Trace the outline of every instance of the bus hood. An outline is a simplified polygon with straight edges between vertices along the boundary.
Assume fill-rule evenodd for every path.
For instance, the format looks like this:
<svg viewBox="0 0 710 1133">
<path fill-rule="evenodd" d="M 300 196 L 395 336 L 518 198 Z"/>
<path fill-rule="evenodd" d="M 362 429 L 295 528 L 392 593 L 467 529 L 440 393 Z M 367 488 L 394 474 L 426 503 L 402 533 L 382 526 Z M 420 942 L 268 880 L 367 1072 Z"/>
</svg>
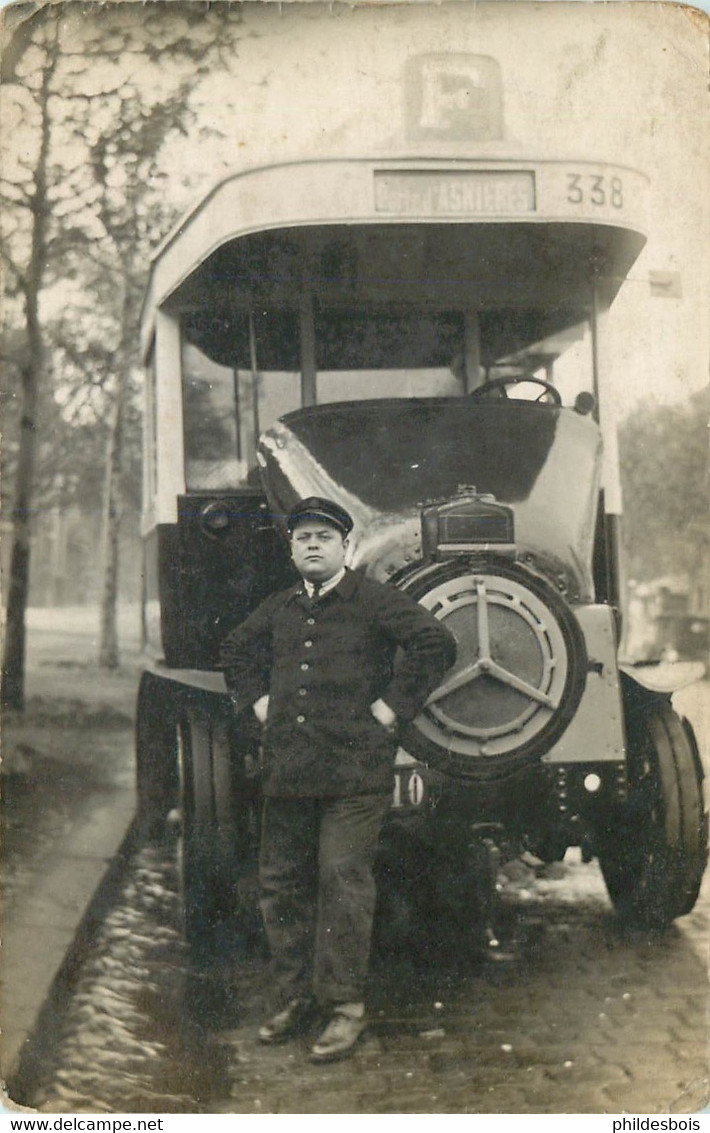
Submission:
<svg viewBox="0 0 710 1133">
<path fill-rule="evenodd" d="M 349 511 L 355 523 L 350 542 L 350 565 L 384 581 L 421 559 L 421 507 L 453 499 L 464 485 L 514 508 L 516 552 L 520 555 L 530 554 L 548 573 L 557 576 L 572 600 L 589 601 L 592 597 L 592 552 L 601 467 L 601 437 L 595 422 L 570 410 L 524 401 L 478 401 L 463 399 L 395 399 L 326 404 L 286 415 L 260 437 L 258 458 L 265 489 L 275 516 L 285 517 L 298 500 L 313 494 L 334 499 Z"/>
</svg>

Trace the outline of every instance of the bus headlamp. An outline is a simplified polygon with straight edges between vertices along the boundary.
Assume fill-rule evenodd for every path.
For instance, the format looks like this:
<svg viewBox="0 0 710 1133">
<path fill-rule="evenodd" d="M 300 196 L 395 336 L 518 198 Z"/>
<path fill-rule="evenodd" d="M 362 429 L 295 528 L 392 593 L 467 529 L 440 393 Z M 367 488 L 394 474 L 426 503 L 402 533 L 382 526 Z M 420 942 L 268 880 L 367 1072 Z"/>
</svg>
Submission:
<svg viewBox="0 0 710 1133">
<path fill-rule="evenodd" d="M 230 526 L 231 520 L 230 513 L 226 504 L 220 501 L 213 501 L 203 506 L 200 511 L 200 523 L 205 533 L 213 537 L 218 536 Z"/>
</svg>

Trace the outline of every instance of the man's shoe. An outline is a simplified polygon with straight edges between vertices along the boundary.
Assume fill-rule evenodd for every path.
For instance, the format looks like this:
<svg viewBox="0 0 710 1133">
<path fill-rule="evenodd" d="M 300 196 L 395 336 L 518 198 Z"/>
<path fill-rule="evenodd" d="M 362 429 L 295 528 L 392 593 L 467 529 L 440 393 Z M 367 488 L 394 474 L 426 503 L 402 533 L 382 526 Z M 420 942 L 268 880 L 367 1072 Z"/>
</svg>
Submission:
<svg viewBox="0 0 710 1133">
<path fill-rule="evenodd" d="M 341 1004 L 335 1008 L 332 1018 L 311 1051 L 310 1060 L 317 1063 L 331 1062 L 349 1057 L 352 1053 L 366 1026 L 364 1004 Z"/>
<path fill-rule="evenodd" d="M 266 1044 L 277 1044 L 285 1042 L 299 1034 L 306 1028 L 313 1018 L 315 1007 L 313 1000 L 309 998 L 296 998 L 288 1003 L 285 1008 L 276 1014 L 259 1028 L 258 1035 L 259 1042 Z"/>
</svg>

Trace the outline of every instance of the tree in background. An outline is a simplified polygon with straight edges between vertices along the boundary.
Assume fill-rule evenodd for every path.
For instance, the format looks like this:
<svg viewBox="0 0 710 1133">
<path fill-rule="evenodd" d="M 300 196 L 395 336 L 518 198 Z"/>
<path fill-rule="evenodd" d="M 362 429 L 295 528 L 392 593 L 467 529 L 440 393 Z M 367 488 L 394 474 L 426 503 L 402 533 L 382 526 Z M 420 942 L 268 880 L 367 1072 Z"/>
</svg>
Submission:
<svg viewBox="0 0 710 1133">
<path fill-rule="evenodd" d="M 104 234 L 100 243 L 103 273 L 119 297 L 110 399 L 108 441 L 106 455 L 103 517 L 104 546 L 99 665 L 115 669 L 119 659 L 117 624 L 119 545 L 122 508 L 126 416 L 138 362 L 137 331 L 150 251 L 155 242 L 156 233 L 163 233 L 174 216 L 162 193 L 157 195 L 149 188 L 161 182 L 157 156 L 172 131 L 183 129 L 190 116 L 189 94 L 195 79 L 182 81 L 173 95 L 147 108 L 142 104 L 139 90 L 131 80 L 112 92 L 114 118 L 119 124 L 110 132 L 101 132 L 89 142 L 89 168 L 98 191 L 96 213 Z M 85 136 L 90 137 L 91 120 L 87 119 Z"/>
<path fill-rule="evenodd" d="M 33 512 L 42 514 L 73 507 L 93 516 L 101 512 L 101 487 L 95 471 L 101 465 L 106 447 L 105 396 L 103 386 L 110 375 L 110 355 L 103 341 L 78 340 L 77 333 L 79 322 L 76 309 L 69 304 L 59 318 L 42 320 L 46 351 L 46 380 L 39 386 L 36 416 L 33 494 Z M 25 348 L 24 335 L 16 328 L 3 337 L 0 377 L 0 399 L 4 432 L 8 439 L 0 448 L 0 484 L 3 514 L 7 514 L 12 506 L 11 487 L 16 481 L 19 449 L 20 359 Z M 126 486 L 136 500 L 141 475 L 133 454 Z M 135 450 L 139 445 L 140 427 L 135 422 L 135 411 L 132 418 L 131 448 Z M 71 338 L 67 340 L 65 322 L 71 322 Z"/>
<path fill-rule="evenodd" d="M 708 532 L 707 504 L 710 486 L 708 458 L 708 421 L 710 417 L 710 390 L 703 389 L 681 404 L 665 405 L 651 403 L 642 405 L 626 418 L 620 430 L 621 467 L 625 509 L 624 528 L 629 576 L 643 582 L 665 574 L 684 574 L 693 580 L 704 569 Z"/>
<path fill-rule="evenodd" d="M 238 7 L 223 5 L 216 11 L 201 5 L 144 4 L 137 21 L 133 5 L 87 6 L 71 3 L 46 7 L 18 24 L 3 55 L 3 136 L 13 139 L 0 184 L 8 319 L 20 305 L 23 345 L 15 351 L 21 387 L 16 416 L 19 428 L 14 471 L 13 530 L 2 676 L 2 703 L 20 709 L 24 701 L 25 619 L 30 577 L 30 526 L 39 432 L 37 409 L 41 393 L 53 376 L 47 372 L 48 318 L 41 308 L 61 282 L 72 277 L 94 293 L 114 331 L 105 338 L 111 357 L 111 378 L 102 383 L 109 429 L 105 497 L 106 581 L 104 591 L 102 662 L 116 664 L 115 623 L 118 560 L 117 547 L 126 405 L 136 359 L 137 311 L 150 251 L 168 228 L 176 207 L 158 167 L 161 150 L 191 122 L 190 94 L 212 67 L 225 63 L 224 51 L 235 52 L 229 28 L 242 22 Z"/>
<path fill-rule="evenodd" d="M 51 236 L 50 205 L 52 122 L 52 103 L 55 79 L 61 53 L 57 25 L 50 22 L 37 29 L 36 42 L 27 48 L 28 71 L 25 88 L 30 104 L 18 104 L 20 125 L 24 133 L 34 134 L 30 157 L 18 152 L 14 180 L 3 178 L 0 205 L 5 205 L 2 254 L 9 291 L 20 299 L 24 317 L 25 338 L 23 346 L 16 354 L 20 379 L 19 432 L 12 517 L 13 533 L 9 575 L 1 693 L 3 705 L 19 709 L 24 706 L 25 614 L 29 585 L 31 527 L 30 521 L 36 453 L 37 413 L 45 359 L 45 337 L 40 316 L 39 298 L 47 276 L 47 261 Z"/>
</svg>

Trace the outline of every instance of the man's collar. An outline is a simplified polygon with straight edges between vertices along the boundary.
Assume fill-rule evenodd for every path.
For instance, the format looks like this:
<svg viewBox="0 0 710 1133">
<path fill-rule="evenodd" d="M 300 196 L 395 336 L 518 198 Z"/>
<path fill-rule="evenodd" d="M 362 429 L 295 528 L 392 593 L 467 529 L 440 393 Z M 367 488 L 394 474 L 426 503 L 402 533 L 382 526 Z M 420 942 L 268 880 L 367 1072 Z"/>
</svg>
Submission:
<svg viewBox="0 0 710 1133">
<path fill-rule="evenodd" d="M 317 582 L 306 579 L 303 580 L 304 587 L 309 597 L 313 597 L 317 585 L 319 596 L 323 596 L 338 586 L 345 574 L 345 567 L 342 567 L 335 575 L 319 585 Z"/>
<path fill-rule="evenodd" d="M 353 596 L 357 589 L 358 585 L 358 574 L 346 567 L 343 575 L 333 587 L 333 593 L 338 594 L 342 598 L 348 600 Z M 290 598 L 305 597 L 306 595 L 304 580 L 302 580 L 294 586 L 291 592 Z"/>
</svg>

